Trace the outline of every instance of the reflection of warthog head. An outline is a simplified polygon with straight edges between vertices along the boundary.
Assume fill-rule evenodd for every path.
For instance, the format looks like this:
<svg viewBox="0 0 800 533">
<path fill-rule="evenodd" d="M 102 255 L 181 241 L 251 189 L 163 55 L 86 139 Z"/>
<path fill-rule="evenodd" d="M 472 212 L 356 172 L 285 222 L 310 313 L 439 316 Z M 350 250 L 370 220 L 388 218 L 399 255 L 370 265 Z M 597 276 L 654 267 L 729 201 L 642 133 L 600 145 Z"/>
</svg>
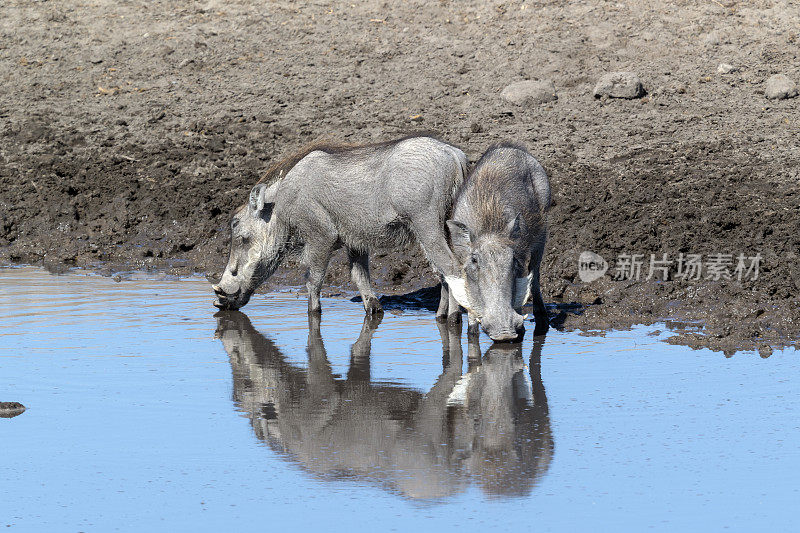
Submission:
<svg viewBox="0 0 800 533">
<path fill-rule="evenodd" d="M 473 477 L 489 495 L 527 495 L 549 466 L 553 448 L 547 404 L 539 371 L 540 340 L 531 357 L 530 372 L 526 371 L 519 344 L 491 347 L 482 358 L 476 342 L 470 342 L 469 372 L 462 374 L 463 359 L 460 330 L 440 324 L 444 353 L 442 374 L 428 393 L 396 385 L 370 382 L 371 338 L 380 320 L 366 318 L 360 335 L 351 350 L 350 368 L 344 380 L 333 377 L 316 316 L 309 316 L 308 369 L 290 364 L 274 343 L 254 329 L 246 315 L 236 312 L 218 313 L 218 335 L 230 357 L 234 381 L 234 399 L 250 419 L 257 437 L 279 452 L 297 461 L 312 474 L 327 479 L 355 478 L 372 481 L 410 498 L 437 499 L 463 490 Z"/>
<path fill-rule="evenodd" d="M 543 340 L 537 337 L 528 369 L 523 360 L 520 344 L 508 345 L 494 345 L 483 355 L 480 365 L 470 369 L 463 397 L 450 398 L 450 403 L 462 403 L 461 415 L 465 428 L 472 424 L 476 428 L 472 435 L 474 453 L 468 459 L 469 470 L 488 494 L 500 496 L 523 496 L 528 494 L 542 474 L 547 471 L 552 457 L 553 447 L 547 402 L 541 378 L 539 361 Z"/>
</svg>

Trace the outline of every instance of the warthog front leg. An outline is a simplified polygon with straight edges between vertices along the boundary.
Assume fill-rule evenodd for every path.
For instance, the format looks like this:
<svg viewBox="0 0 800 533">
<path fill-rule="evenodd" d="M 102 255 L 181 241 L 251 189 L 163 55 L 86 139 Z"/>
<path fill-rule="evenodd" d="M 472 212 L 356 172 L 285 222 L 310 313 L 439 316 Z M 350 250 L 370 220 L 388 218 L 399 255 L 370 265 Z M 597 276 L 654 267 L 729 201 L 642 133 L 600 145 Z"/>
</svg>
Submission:
<svg viewBox="0 0 800 533">
<path fill-rule="evenodd" d="M 309 296 L 308 313 L 321 313 L 320 294 L 321 289 L 327 268 L 334 247 L 326 244 L 316 243 L 306 243 L 304 262 L 308 268 L 306 276 L 306 283 Z"/>
<path fill-rule="evenodd" d="M 412 230 L 416 236 L 419 244 L 428 260 L 442 277 L 448 275 L 456 275 L 458 271 L 457 263 L 448 246 L 442 223 L 429 217 L 412 221 Z M 460 320 L 461 308 L 443 283 L 440 295 L 440 301 L 436 316 L 438 320 L 446 314 L 448 322 L 457 324 Z"/>
<path fill-rule="evenodd" d="M 476 317 L 472 314 L 468 312 L 468 327 L 467 331 L 468 337 L 473 337 L 471 338 L 479 337 L 480 331 L 479 323 Z"/>
<path fill-rule="evenodd" d="M 441 283 L 440 299 L 436 315 L 436 319 L 438 322 L 442 322 L 446 321 L 448 313 L 449 303 L 449 292 L 446 285 L 444 281 L 440 275 Z"/>
<path fill-rule="evenodd" d="M 351 279 L 356 285 L 362 298 L 363 304 L 367 315 L 372 316 L 383 313 L 382 307 L 371 286 L 369 271 L 369 262 L 367 253 L 348 250 L 348 258 L 350 263 L 351 275 Z"/>
<path fill-rule="evenodd" d="M 437 321 L 442 322 L 446 321 L 451 324 L 458 324 L 461 320 L 461 310 L 459 305 L 450 292 L 442 276 L 440 276 L 441 282 L 440 300 L 436 314 Z"/>
<path fill-rule="evenodd" d="M 543 335 L 549 330 L 549 317 L 542 297 L 540 285 L 540 267 L 541 255 L 535 255 L 533 258 L 533 265 L 529 291 L 532 297 L 532 303 L 535 322 L 534 336 Z"/>
</svg>

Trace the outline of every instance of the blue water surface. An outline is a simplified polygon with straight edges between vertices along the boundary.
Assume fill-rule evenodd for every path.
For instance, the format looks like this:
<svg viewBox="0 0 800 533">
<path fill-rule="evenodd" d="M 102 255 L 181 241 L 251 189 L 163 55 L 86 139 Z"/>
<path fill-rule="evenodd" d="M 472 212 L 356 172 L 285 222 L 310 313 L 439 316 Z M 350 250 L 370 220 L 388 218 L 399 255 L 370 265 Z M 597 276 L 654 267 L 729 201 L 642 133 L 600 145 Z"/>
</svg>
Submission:
<svg viewBox="0 0 800 533">
<path fill-rule="evenodd" d="M 366 324 L 359 304 L 339 299 L 325 299 L 318 340 L 306 315 L 306 300 L 284 292 L 255 296 L 242 315 L 215 317 L 209 285 L 202 279 L 112 279 L 86 274 L 52 275 L 34 267 L 0 269 L 0 401 L 20 401 L 28 410 L 13 418 L 0 418 L 1 461 L 0 525 L 11 531 L 222 531 L 248 528 L 266 530 L 323 527 L 330 531 L 509 531 L 524 528 L 539 531 L 797 531 L 800 499 L 800 363 L 796 350 L 777 351 L 768 360 L 746 351 L 727 359 L 721 353 L 668 345 L 654 326 L 597 337 L 553 331 L 540 346 L 527 334 L 521 349 L 493 348 L 484 336 L 476 353 L 464 337 L 448 337 L 427 311 L 388 312 L 380 325 Z M 474 366 L 474 353 L 484 354 L 481 367 Z"/>
</svg>

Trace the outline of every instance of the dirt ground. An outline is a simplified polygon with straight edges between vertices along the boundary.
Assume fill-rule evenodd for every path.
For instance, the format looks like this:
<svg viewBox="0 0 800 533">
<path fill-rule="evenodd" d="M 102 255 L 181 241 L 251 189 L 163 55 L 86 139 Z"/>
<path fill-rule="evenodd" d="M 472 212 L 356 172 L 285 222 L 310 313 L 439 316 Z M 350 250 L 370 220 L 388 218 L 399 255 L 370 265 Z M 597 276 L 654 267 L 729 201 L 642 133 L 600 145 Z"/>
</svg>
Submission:
<svg viewBox="0 0 800 533">
<path fill-rule="evenodd" d="M 766 78 L 778 72 L 800 82 L 800 3 L 775 1 L 583 2 L 470 1 L 316 3 L 219 1 L 7 1 L 0 3 L 0 262 L 42 264 L 53 270 L 83 266 L 106 272 L 145 270 L 218 275 L 227 260 L 228 218 L 270 162 L 317 138 L 369 143 L 424 129 L 462 147 L 473 162 L 491 143 L 507 139 L 525 143 L 549 172 L 555 197 L 542 285 L 557 326 L 594 331 L 665 320 L 680 333 L 669 341 L 720 350 L 755 349 L 767 357 L 775 346 L 797 346 L 800 329 L 800 234 L 797 230 L 800 213 L 800 99 L 768 100 L 764 93 Z M 645 280 L 651 253 L 675 259 L 681 254 L 732 254 L 735 267 L 737 254 L 762 257 L 758 279 L 680 280 L 674 264 L 668 281 Z M 406 293 L 436 282 L 415 248 L 373 259 L 373 275 L 384 294 Z M 647 95 L 633 100 L 594 98 L 593 87 L 603 73 L 630 70 L 640 77 Z M 514 105 L 501 97 L 504 86 L 523 80 L 553 80 L 558 99 L 544 104 Z M 595 251 L 612 265 L 601 280 L 583 284 L 578 276 L 578 254 Z M 642 280 L 613 281 L 620 254 L 644 254 Z M 340 254 L 330 270 L 331 292 L 351 290 Z M 301 283 L 297 266 L 288 266 L 265 288 Z M 734 67 L 727 73 L 717 69 L 722 62 Z"/>
</svg>

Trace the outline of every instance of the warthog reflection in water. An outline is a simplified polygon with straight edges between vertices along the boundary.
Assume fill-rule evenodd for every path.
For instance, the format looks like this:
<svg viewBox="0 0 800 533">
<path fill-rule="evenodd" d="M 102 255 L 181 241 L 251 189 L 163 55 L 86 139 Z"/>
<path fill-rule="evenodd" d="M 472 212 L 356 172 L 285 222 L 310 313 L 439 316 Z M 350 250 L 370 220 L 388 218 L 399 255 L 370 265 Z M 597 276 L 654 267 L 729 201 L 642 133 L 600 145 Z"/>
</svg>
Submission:
<svg viewBox="0 0 800 533">
<path fill-rule="evenodd" d="M 347 377 L 341 380 L 333 375 L 320 332 L 320 316 L 309 316 L 308 369 L 290 363 L 273 341 L 256 331 L 246 315 L 233 311 L 218 313 L 218 335 L 230 357 L 234 383 L 234 401 L 248 414 L 257 437 L 280 453 L 296 461 L 314 475 L 327 479 L 369 480 L 408 497 L 428 499 L 443 498 L 465 489 L 472 478 L 490 496 L 527 496 L 548 469 L 554 450 L 546 397 L 540 371 L 540 358 L 543 338 L 536 338 L 527 371 L 520 344 L 493 345 L 482 357 L 476 336 L 468 343 L 468 372 L 462 375 L 463 361 L 460 325 L 439 324 L 443 349 L 443 372 L 428 393 L 397 385 L 370 382 L 371 339 L 381 319 L 365 318 L 361 333 L 352 347 Z"/>
</svg>

